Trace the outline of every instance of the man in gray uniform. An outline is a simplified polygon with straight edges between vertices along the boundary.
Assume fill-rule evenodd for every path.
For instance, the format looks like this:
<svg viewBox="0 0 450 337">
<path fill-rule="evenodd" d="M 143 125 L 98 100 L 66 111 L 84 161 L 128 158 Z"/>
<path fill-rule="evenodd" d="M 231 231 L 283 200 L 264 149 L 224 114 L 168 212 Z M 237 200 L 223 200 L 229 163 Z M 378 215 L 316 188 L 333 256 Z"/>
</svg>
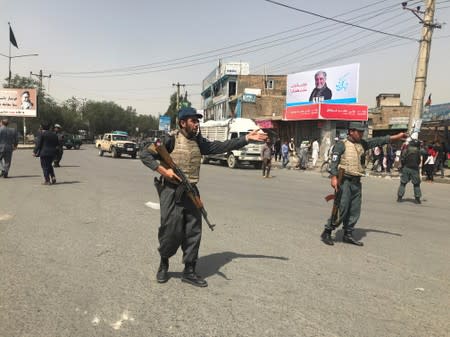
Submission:
<svg viewBox="0 0 450 337">
<path fill-rule="evenodd" d="M 406 184 L 410 181 L 412 182 L 416 204 L 421 204 L 421 191 L 420 187 L 421 179 L 419 171 L 419 168 L 421 165 L 420 142 L 417 140 L 411 140 L 407 146 L 407 147 L 402 150 L 400 158 L 402 165 L 402 171 L 400 183 L 397 194 L 397 202 L 402 202 L 402 199 L 405 193 Z"/>
<path fill-rule="evenodd" d="M 8 128 L 7 126 L 9 122 L 8 119 L 2 119 L 0 127 L 0 168 L 1 170 L 0 177 L 7 178 L 8 176 L 12 158 L 13 151 L 17 148 L 18 142 L 18 138 L 16 130 L 12 128 Z"/>
<path fill-rule="evenodd" d="M 180 179 L 172 170 L 159 163 L 160 156 L 145 145 L 140 155 L 142 162 L 148 167 L 162 175 L 159 179 L 155 178 L 155 183 L 160 200 L 161 223 L 158 234 L 159 244 L 159 251 L 161 258 L 160 265 L 156 277 L 160 284 L 168 281 L 169 258 L 175 255 L 180 245 L 183 251 L 183 262 L 185 266 L 183 273 L 182 280 L 195 286 L 206 287 L 208 283 L 197 274 L 195 270 L 201 238 L 202 228 L 202 220 L 200 211 L 196 208 L 192 201 L 179 184 Z M 216 140 L 212 142 L 203 137 L 199 131 L 199 119 L 202 115 L 192 108 L 183 108 L 178 112 L 179 124 L 179 130 L 173 135 L 162 140 L 176 165 L 184 172 L 190 183 L 196 186 L 199 180 L 201 156 L 209 154 L 218 154 L 243 147 L 250 141 L 265 141 L 267 137 L 266 133 L 261 133 L 255 130 L 242 137 L 221 142 Z"/>
<path fill-rule="evenodd" d="M 383 145 L 392 141 L 404 139 L 408 136 L 402 132 L 392 136 L 388 136 L 373 138 L 366 140 L 362 139 L 365 129 L 365 122 L 350 122 L 347 139 L 337 142 L 334 147 L 331 157 L 330 171 L 331 177 L 331 185 L 336 191 L 341 188 L 341 197 L 339 205 L 339 214 L 338 218 L 343 222 L 344 233 L 343 242 L 363 247 L 363 243 L 356 240 L 352 235 L 354 227 L 360 216 L 362 195 L 361 177 L 365 175 L 363 163 L 365 151 L 372 148 Z M 320 239 L 329 246 L 334 244 L 331 233 L 339 223 L 333 225 L 330 218 L 326 224 Z M 338 186 L 338 181 L 337 177 L 339 168 L 344 168 L 345 174 L 341 186 Z"/>
</svg>

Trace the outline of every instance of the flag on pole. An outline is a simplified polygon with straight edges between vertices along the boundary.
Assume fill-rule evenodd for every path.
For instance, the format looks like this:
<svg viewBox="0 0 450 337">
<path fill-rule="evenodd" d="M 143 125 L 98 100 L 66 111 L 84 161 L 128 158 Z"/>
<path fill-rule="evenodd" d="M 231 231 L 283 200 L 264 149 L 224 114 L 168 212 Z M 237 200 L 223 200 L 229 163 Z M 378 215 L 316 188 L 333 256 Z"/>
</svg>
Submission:
<svg viewBox="0 0 450 337">
<path fill-rule="evenodd" d="M 12 29 L 11 26 L 9 26 L 10 32 L 9 31 L 10 35 L 9 33 L 10 37 L 10 43 L 17 48 L 18 48 L 18 45 L 16 40 Z"/>
<path fill-rule="evenodd" d="M 430 93 L 428 98 L 426 102 L 425 101 L 425 106 L 430 106 L 432 102 L 431 97 L 431 93 Z"/>
</svg>

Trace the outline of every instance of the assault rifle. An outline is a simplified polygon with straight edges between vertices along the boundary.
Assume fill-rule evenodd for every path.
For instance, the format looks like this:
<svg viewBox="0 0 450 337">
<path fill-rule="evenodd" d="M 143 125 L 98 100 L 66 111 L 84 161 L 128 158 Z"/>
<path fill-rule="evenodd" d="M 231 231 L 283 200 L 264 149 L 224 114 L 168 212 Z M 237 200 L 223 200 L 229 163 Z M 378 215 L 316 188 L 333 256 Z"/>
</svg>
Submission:
<svg viewBox="0 0 450 337">
<path fill-rule="evenodd" d="M 342 194 L 341 184 L 342 184 L 344 176 L 345 171 L 343 168 L 339 168 L 338 173 L 337 180 L 338 178 L 338 184 L 337 189 L 334 194 L 327 195 L 324 199 L 328 202 L 330 200 L 334 200 L 331 215 L 330 222 L 331 220 L 331 225 L 335 228 L 339 226 L 342 220 L 340 217 L 339 210 L 339 206 Z"/>
<path fill-rule="evenodd" d="M 154 143 L 150 145 L 149 149 L 154 152 L 158 153 L 160 157 L 162 162 L 168 167 L 172 169 L 177 176 L 181 179 L 180 185 L 183 186 L 187 194 L 193 202 L 197 209 L 199 209 L 202 215 L 208 226 L 213 232 L 215 225 L 210 223 L 207 217 L 207 213 L 204 207 L 200 197 L 198 189 L 191 184 L 188 179 L 184 173 L 176 164 L 171 157 L 164 144 L 158 145 Z"/>
</svg>

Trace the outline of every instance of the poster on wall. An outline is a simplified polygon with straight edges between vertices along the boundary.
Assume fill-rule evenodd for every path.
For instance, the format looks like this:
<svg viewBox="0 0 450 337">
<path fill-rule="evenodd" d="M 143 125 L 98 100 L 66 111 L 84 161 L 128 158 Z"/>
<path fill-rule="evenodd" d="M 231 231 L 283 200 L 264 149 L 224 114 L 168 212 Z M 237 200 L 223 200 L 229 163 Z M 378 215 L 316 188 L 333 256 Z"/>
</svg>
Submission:
<svg viewBox="0 0 450 337">
<path fill-rule="evenodd" d="M 318 69 L 287 75 L 286 108 L 290 108 L 303 105 L 318 103 L 344 104 L 357 103 L 358 99 L 359 75 L 359 64 L 352 64 L 348 65 Z"/>
<path fill-rule="evenodd" d="M 163 131 L 168 132 L 170 131 L 171 117 L 166 115 L 164 115 L 159 117 L 159 131 Z"/>
<path fill-rule="evenodd" d="M 37 117 L 37 96 L 36 89 L 20 88 L 5 88 L 0 90 L 0 116 L 19 117 Z"/>
</svg>

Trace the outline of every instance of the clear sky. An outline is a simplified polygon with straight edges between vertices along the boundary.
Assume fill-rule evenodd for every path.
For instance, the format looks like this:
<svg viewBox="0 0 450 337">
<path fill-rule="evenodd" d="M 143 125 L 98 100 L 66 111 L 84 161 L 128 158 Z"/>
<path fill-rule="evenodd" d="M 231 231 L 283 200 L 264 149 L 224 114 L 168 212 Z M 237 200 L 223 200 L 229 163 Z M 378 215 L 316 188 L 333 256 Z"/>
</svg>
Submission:
<svg viewBox="0 0 450 337">
<path fill-rule="evenodd" d="M 20 49 L 12 48 L 12 56 L 38 52 L 38 57 L 21 57 L 12 59 L 12 73 L 24 76 L 43 70 L 44 75 L 52 74 L 51 79 L 43 82 L 53 97 L 59 102 L 74 96 L 88 99 L 114 101 L 123 107 L 132 106 L 141 114 L 159 115 L 165 113 L 176 82 L 187 84 L 186 89 L 195 107 L 200 108 L 201 81 L 217 66 L 219 58 L 224 62 L 249 62 L 251 73 L 284 74 L 353 63 L 360 63 L 359 103 L 374 106 L 378 93 L 400 93 L 402 102 L 409 105 L 411 101 L 419 44 L 409 39 L 420 39 L 421 25 L 412 13 L 402 9 L 401 1 L 389 0 L 304 1 L 278 0 L 283 3 L 301 9 L 373 29 L 402 36 L 398 38 L 329 21 L 261 0 L 233 0 L 223 1 L 201 0 L 184 1 L 128 0 L 77 0 L 0 0 L 0 53 L 8 55 L 10 22 Z M 433 36 L 426 94 L 432 93 L 433 104 L 450 102 L 450 33 L 448 24 L 441 29 L 436 29 Z M 441 23 L 450 22 L 450 0 L 437 0 L 435 20 Z M 0 56 L 0 77 L 8 77 L 8 58 Z M 424 5 L 423 1 L 409 1 L 410 6 Z"/>
</svg>

